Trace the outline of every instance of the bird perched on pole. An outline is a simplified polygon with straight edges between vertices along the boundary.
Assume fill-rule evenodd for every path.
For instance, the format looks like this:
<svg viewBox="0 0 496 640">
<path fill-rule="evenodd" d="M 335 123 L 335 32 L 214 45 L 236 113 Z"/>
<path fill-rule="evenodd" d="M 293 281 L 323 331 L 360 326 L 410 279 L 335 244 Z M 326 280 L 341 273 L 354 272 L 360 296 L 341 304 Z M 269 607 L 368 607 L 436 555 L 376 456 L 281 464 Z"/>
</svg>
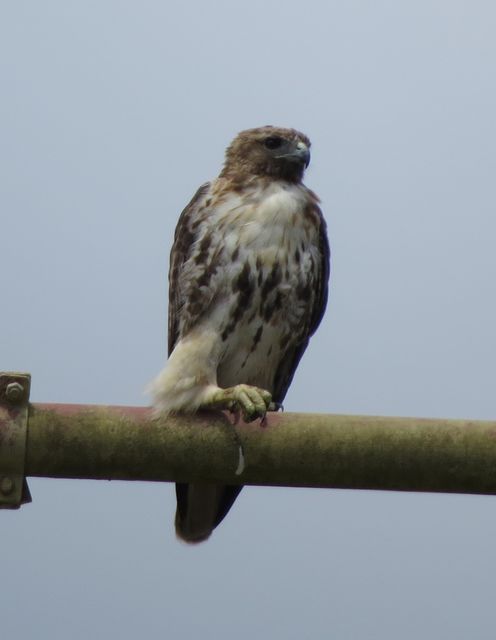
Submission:
<svg viewBox="0 0 496 640">
<path fill-rule="evenodd" d="M 310 159 L 310 141 L 305 135 L 293 129 L 266 126 L 240 132 L 227 149 L 224 165 L 218 177 L 200 187 L 179 218 L 170 257 L 169 286 L 168 360 L 165 367 L 151 385 L 155 408 L 163 413 L 194 412 L 200 409 L 224 409 L 240 412 L 246 422 L 264 417 L 267 411 L 281 405 L 309 340 L 321 321 L 327 300 L 330 255 L 325 223 L 317 196 L 303 184 L 302 177 Z M 204 541 L 226 515 L 242 487 L 196 483 L 177 483 L 176 533 L 180 539 L 192 543 Z"/>
</svg>

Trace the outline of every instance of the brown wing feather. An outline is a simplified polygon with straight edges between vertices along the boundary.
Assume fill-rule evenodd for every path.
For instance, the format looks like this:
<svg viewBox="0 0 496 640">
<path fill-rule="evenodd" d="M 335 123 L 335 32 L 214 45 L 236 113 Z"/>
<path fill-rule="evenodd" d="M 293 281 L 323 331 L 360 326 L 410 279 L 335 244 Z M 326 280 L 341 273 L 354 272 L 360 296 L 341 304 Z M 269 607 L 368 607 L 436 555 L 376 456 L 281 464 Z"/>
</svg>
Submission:
<svg viewBox="0 0 496 640">
<path fill-rule="evenodd" d="M 274 402 L 282 404 L 288 389 L 291 383 L 300 360 L 309 343 L 310 338 L 319 326 L 326 308 L 328 297 L 328 284 L 330 272 L 330 251 L 325 220 L 319 207 L 315 204 L 315 208 L 320 220 L 320 227 L 319 246 L 321 259 L 316 275 L 313 292 L 313 305 L 308 325 L 301 341 L 286 353 L 284 359 L 280 362 L 274 380 L 273 398 Z"/>
<path fill-rule="evenodd" d="M 197 191 L 191 200 L 182 212 L 176 226 L 173 245 L 170 253 L 169 287 L 168 332 L 168 356 L 172 351 L 179 337 L 180 291 L 178 281 L 182 267 L 190 256 L 197 234 L 194 228 L 194 223 L 200 208 L 210 187 L 210 183 L 204 183 Z"/>
<path fill-rule="evenodd" d="M 217 498 L 212 501 L 212 485 L 207 485 L 206 489 L 200 484 L 176 483 L 177 508 L 176 517 L 176 528 L 183 538 L 191 542 L 199 542 L 210 535 L 211 530 L 220 523 L 227 513 L 243 486 L 229 486 L 219 487 Z M 169 283 L 168 340 L 168 354 L 172 353 L 179 336 L 180 315 L 182 303 L 179 282 L 180 274 L 185 263 L 191 256 L 198 233 L 195 223 L 210 187 L 210 183 L 205 183 L 199 189 L 180 215 L 175 231 L 174 240 L 170 256 Z M 211 518 L 211 529 L 199 537 L 189 537 L 183 529 L 185 523 L 188 519 L 189 500 L 191 496 L 196 494 L 205 500 L 204 510 L 208 513 L 210 509 L 213 514 Z"/>
</svg>

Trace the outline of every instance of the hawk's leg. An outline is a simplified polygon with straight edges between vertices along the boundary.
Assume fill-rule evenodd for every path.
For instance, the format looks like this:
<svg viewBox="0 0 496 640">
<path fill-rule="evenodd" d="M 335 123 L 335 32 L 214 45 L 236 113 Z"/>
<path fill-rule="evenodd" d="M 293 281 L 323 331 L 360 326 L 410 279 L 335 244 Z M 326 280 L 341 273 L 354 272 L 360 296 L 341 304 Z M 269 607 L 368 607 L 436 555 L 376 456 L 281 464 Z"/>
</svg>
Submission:
<svg viewBox="0 0 496 640">
<path fill-rule="evenodd" d="M 250 422 L 258 418 L 263 418 L 271 405 L 272 395 L 267 391 L 257 387 L 244 384 L 240 384 L 233 387 L 223 389 L 219 387 L 213 391 L 210 396 L 201 406 L 206 409 L 220 409 L 232 411 L 241 411 L 243 417 L 246 422 Z"/>
</svg>

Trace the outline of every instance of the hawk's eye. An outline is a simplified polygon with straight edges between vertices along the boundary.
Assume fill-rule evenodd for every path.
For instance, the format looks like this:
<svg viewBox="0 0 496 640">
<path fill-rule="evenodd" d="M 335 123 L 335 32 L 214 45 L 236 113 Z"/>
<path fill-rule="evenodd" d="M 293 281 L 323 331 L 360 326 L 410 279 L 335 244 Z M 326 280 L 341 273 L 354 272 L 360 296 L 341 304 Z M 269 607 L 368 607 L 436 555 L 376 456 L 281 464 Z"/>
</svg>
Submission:
<svg viewBox="0 0 496 640">
<path fill-rule="evenodd" d="M 272 150 L 279 148 L 283 143 L 283 139 L 277 136 L 273 136 L 266 138 L 264 141 L 264 145 L 267 149 Z"/>
</svg>

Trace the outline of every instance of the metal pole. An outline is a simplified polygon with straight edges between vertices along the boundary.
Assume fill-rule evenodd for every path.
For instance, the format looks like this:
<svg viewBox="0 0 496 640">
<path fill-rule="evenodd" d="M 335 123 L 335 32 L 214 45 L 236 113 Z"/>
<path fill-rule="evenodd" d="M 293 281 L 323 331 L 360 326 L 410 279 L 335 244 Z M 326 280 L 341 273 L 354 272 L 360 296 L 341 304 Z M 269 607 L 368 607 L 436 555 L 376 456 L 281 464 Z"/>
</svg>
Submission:
<svg viewBox="0 0 496 640">
<path fill-rule="evenodd" d="M 176 416 L 165 419 L 155 418 L 148 408 L 34 404 L 30 407 L 25 470 L 26 476 L 163 481 L 201 480 L 243 484 L 496 494 L 496 422 L 480 421 L 279 413 L 268 414 L 265 426 L 259 423 L 232 425 L 232 417 L 219 413 L 206 413 L 196 416 Z"/>
</svg>

